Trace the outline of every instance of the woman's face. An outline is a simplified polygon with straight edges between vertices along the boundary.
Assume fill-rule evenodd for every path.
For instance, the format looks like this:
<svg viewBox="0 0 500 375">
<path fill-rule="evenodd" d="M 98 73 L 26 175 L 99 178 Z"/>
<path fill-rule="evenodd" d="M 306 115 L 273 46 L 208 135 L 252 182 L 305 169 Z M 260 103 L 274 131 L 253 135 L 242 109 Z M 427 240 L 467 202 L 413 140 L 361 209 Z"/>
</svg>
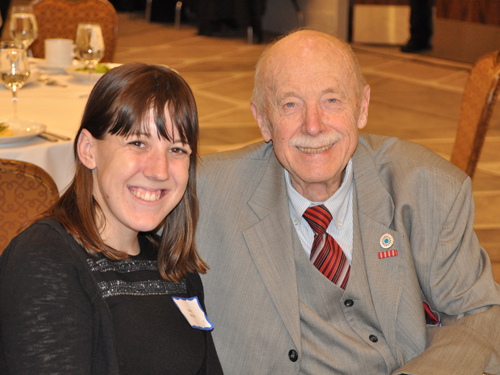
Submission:
<svg viewBox="0 0 500 375">
<path fill-rule="evenodd" d="M 176 128 L 172 125 L 169 113 L 166 111 L 166 128 L 172 142 L 158 136 L 156 126 L 151 118 L 146 126 L 149 134 L 133 135 L 126 137 L 108 134 L 103 140 L 96 140 L 87 132 L 82 135 L 92 138 L 87 149 L 93 160 L 90 167 L 82 160 L 86 166 L 93 170 L 93 195 L 103 211 L 106 225 L 101 235 L 104 242 L 110 245 L 120 238 L 128 238 L 132 235 L 136 236 L 138 232 L 146 232 L 155 229 L 180 201 L 188 184 L 191 148 L 181 142 Z"/>
</svg>

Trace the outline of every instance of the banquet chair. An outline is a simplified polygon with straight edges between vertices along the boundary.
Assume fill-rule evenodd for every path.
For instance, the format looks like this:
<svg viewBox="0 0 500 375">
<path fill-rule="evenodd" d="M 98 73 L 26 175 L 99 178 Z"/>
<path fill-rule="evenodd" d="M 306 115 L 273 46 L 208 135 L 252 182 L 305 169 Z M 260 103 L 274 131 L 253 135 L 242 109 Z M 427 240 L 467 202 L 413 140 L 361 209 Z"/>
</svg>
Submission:
<svg viewBox="0 0 500 375">
<path fill-rule="evenodd" d="M 87 22 L 99 23 L 101 25 L 105 46 L 105 51 L 102 62 L 112 62 L 115 50 L 118 28 L 118 16 L 116 11 L 112 4 L 107 0 L 81 0 L 77 1 L 61 0 L 36 0 L 31 3 L 37 20 L 38 28 L 38 37 L 33 43 L 30 48 L 34 57 L 44 58 L 44 40 L 50 38 L 63 38 L 75 40 L 78 23 Z"/>
<path fill-rule="evenodd" d="M 472 178 L 474 174 L 484 141 L 495 103 L 500 85 L 500 62 L 499 51 L 495 51 L 484 56 L 477 60 L 471 70 L 466 84 L 461 107 L 460 116 L 456 137 L 451 156 L 451 162 L 464 171 Z"/>
<path fill-rule="evenodd" d="M 19 230 L 26 221 L 31 219 L 45 210 L 55 203 L 59 196 L 57 187 L 51 176 L 41 168 L 33 164 L 21 161 L 5 159 L 0 159 L 0 255 L 13 237 L 15 237 Z"/>
</svg>

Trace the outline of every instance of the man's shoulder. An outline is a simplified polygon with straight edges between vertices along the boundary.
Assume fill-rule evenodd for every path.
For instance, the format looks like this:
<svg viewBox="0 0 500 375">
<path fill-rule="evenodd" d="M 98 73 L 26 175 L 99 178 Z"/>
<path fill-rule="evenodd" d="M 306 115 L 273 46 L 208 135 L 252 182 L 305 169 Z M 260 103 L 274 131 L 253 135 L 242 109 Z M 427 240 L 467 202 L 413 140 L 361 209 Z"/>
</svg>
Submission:
<svg viewBox="0 0 500 375">
<path fill-rule="evenodd" d="M 385 136 L 366 133 L 360 133 L 359 138 L 360 144 L 362 145 L 376 158 L 382 159 L 383 158 L 387 159 L 404 157 L 418 159 L 424 159 L 428 158 L 435 159 L 443 159 L 443 158 L 427 148 L 419 144 L 396 137 Z"/>
<path fill-rule="evenodd" d="M 272 143 L 268 144 L 261 142 L 237 150 L 202 156 L 197 175 L 197 192 L 201 202 L 205 194 L 214 195 L 210 200 L 219 199 L 227 199 L 230 195 L 234 194 L 236 199 L 240 199 L 244 196 L 248 199 L 255 191 L 265 176 L 269 176 L 266 182 L 267 186 L 274 186 L 282 177 L 282 167 L 275 158 Z"/>
<path fill-rule="evenodd" d="M 361 133 L 359 138 L 360 144 L 358 154 L 369 154 L 377 166 L 391 167 L 389 165 L 396 165 L 400 168 L 409 170 L 414 169 L 428 169 L 454 176 L 460 180 L 462 180 L 466 177 L 465 173 L 445 159 L 445 158 L 422 145 L 395 137 L 389 137 L 365 133 Z"/>
<path fill-rule="evenodd" d="M 222 174 L 226 177 L 230 177 L 234 174 L 245 176 L 250 176 L 266 166 L 273 154 L 274 154 L 272 144 L 267 144 L 263 142 L 258 142 L 239 149 L 218 153 L 206 155 L 202 156 L 198 168 L 198 177 L 202 179 L 206 176 L 213 179 L 216 175 Z"/>
<path fill-rule="evenodd" d="M 273 152 L 272 143 L 257 142 L 238 149 L 216 153 L 204 155 L 201 157 L 201 161 L 200 165 L 202 166 L 213 163 L 222 162 L 228 162 L 242 160 L 268 160 L 270 156 Z"/>
</svg>

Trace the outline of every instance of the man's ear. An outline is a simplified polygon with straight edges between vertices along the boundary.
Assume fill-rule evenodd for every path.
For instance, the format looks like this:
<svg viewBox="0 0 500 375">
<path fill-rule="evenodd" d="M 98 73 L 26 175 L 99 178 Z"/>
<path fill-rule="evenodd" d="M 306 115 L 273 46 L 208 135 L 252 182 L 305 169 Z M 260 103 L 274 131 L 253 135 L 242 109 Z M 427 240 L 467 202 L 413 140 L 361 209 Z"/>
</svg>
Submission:
<svg viewBox="0 0 500 375">
<path fill-rule="evenodd" d="M 257 106 L 253 100 L 250 104 L 253 115 L 258 124 L 259 127 L 263 138 L 265 142 L 269 142 L 272 139 L 270 131 L 268 124 L 268 121 L 265 120 L 262 114 L 258 111 Z"/>
<path fill-rule="evenodd" d="M 361 101 L 361 105 L 360 112 L 358 119 L 358 126 L 357 124 L 358 129 L 361 129 L 365 127 L 367 123 L 368 114 L 368 110 L 370 99 L 370 86 L 366 85 L 363 90 L 363 96 Z"/>
<path fill-rule="evenodd" d="M 77 143 L 77 150 L 78 156 L 83 165 L 84 165 L 91 170 L 96 168 L 96 161 L 94 153 L 94 146 L 96 139 L 92 135 L 87 129 L 82 129 L 79 135 Z"/>
</svg>

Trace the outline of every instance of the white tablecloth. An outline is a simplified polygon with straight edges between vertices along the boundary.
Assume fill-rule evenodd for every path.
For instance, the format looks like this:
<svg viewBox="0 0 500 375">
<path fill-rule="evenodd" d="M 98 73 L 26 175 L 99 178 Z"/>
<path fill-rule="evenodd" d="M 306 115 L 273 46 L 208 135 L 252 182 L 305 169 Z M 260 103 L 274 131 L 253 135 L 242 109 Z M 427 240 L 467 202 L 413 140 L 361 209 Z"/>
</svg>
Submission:
<svg viewBox="0 0 500 375">
<path fill-rule="evenodd" d="M 68 136 L 73 140 L 79 127 L 84 109 L 91 87 L 87 81 L 80 81 L 62 71 L 56 72 L 43 71 L 43 73 L 50 73 L 50 76 L 67 85 L 67 87 L 51 86 L 37 81 L 38 73 L 34 65 L 30 79 L 22 89 L 18 91 L 18 118 L 42 123 L 46 125 L 48 131 Z M 13 145 L 0 145 L 0 158 L 20 160 L 30 162 L 39 166 L 49 173 L 54 179 L 60 191 L 64 190 L 71 181 L 74 174 L 73 141 L 59 141 L 55 143 L 36 137 L 21 144 Z M 10 91 L 2 85 L 0 89 L 0 118 L 11 118 L 13 114 L 12 96 Z"/>
</svg>

